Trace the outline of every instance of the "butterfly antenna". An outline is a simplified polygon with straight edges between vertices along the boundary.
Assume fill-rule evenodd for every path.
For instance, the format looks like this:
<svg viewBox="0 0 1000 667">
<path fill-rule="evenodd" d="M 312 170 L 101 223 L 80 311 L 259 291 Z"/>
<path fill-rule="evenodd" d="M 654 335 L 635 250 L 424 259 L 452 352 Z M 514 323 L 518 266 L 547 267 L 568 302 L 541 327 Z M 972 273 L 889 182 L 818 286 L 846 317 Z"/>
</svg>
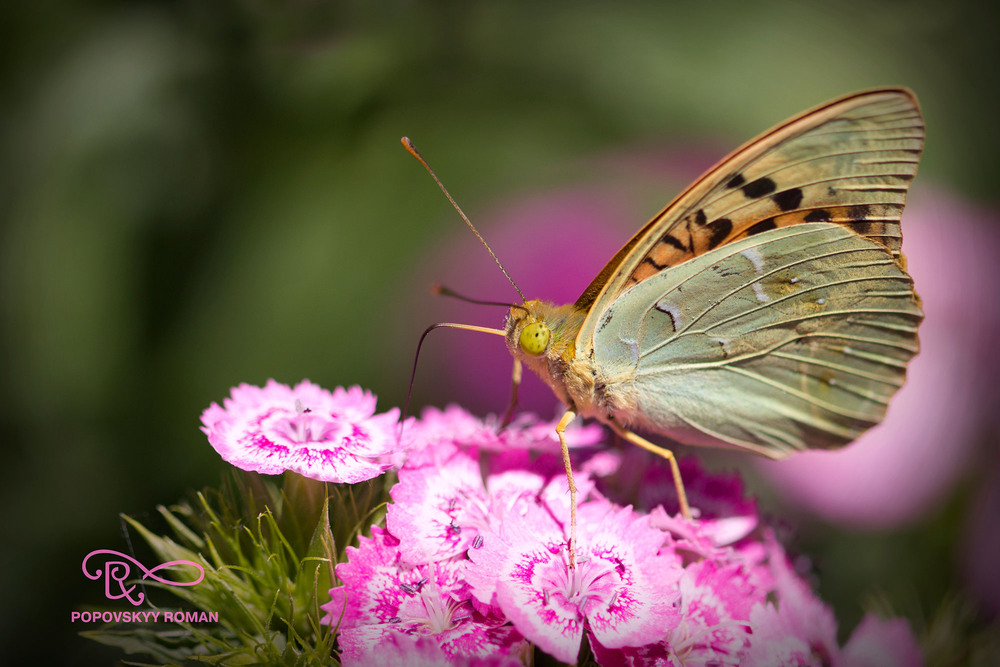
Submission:
<svg viewBox="0 0 1000 667">
<path fill-rule="evenodd" d="M 431 285 L 431 293 L 435 295 L 443 296 L 457 299 L 461 301 L 477 305 L 500 306 L 519 309 L 528 313 L 528 309 L 521 305 L 497 301 L 491 301 L 475 299 L 461 294 L 449 288 L 438 283 Z"/>
<path fill-rule="evenodd" d="M 398 440 L 402 442 L 403 429 L 408 412 L 408 408 L 412 393 L 421 348 L 426 337 L 431 331 L 440 328 L 456 328 L 493 334 L 503 336 L 507 336 L 504 330 L 465 324 L 451 323 L 437 323 L 427 328 L 422 334 L 419 339 L 416 351 L 408 389 L 400 421 L 400 426 Z"/>
<path fill-rule="evenodd" d="M 497 265 L 517 292 L 523 303 L 527 301 L 524 295 L 483 237 L 477 230 L 435 173 L 416 149 L 408 137 L 402 137 L 401 142 L 405 149 L 415 158 L 421 163 L 430 174 L 461 217 L 487 250 Z"/>
</svg>

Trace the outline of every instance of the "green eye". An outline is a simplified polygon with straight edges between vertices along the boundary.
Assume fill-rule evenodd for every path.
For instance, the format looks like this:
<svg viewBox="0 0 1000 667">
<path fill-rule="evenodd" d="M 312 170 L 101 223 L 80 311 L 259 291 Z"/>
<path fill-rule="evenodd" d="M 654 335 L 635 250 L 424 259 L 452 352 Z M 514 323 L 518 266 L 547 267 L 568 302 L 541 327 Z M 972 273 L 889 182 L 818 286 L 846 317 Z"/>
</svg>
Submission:
<svg viewBox="0 0 1000 667">
<path fill-rule="evenodd" d="M 522 350 L 526 353 L 532 356 L 538 356 L 542 354 L 547 347 L 550 336 L 550 331 L 547 325 L 543 322 L 534 322 L 524 327 L 520 335 L 519 344 Z"/>
</svg>

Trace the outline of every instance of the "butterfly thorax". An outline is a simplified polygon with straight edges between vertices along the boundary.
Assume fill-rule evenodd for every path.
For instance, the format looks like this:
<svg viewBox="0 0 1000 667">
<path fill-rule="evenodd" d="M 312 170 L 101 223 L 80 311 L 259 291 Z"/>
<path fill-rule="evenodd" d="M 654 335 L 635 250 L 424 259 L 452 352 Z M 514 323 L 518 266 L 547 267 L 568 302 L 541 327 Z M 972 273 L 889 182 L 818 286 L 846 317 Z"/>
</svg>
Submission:
<svg viewBox="0 0 1000 667">
<path fill-rule="evenodd" d="M 558 305 L 538 300 L 533 300 L 510 309 L 505 326 L 507 345 L 512 354 L 546 383 L 563 403 L 585 415 L 592 414 L 594 405 L 594 375 L 589 359 L 578 357 L 575 342 L 587 313 L 572 304 Z"/>
</svg>

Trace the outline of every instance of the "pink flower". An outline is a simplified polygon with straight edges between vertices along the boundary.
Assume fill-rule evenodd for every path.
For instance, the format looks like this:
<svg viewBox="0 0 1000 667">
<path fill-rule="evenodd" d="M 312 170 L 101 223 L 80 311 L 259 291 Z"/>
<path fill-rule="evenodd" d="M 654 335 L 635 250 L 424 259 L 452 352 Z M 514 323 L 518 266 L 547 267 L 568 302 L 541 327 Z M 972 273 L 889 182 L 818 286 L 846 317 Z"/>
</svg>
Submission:
<svg viewBox="0 0 1000 667">
<path fill-rule="evenodd" d="M 769 563 L 774 579 L 774 596 L 776 604 L 769 601 L 751 610 L 750 620 L 754 636 L 746 654 L 751 665 L 793 665 L 832 664 L 839 654 L 839 648 L 836 641 L 837 625 L 832 611 L 815 596 L 808 585 L 792 569 L 781 547 L 772 538 L 768 540 Z"/>
<path fill-rule="evenodd" d="M 621 453 L 622 459 L 619 468 L 601 479 L 598 488 L 619 502 L 630 502 L 640 509 L 652 510 L 659 527 L 690 537 L 696 532 L 706 540 L 705 544 L 720 546 L 735 543 L 748 535 L 757 527 L 759 518 L 756 501 L 745 494 L 742 479 L 736 474 L 707 474 L 695 456 L 679 459 L 678 464 L 690 505 L 697 521 L 689 522 L 679 515 L 679 505 L 671 472 L 665 461 L 658 460 L 650 466 L 650 455 L 636 447 L 629 447 Z"/>
<path fill-rule="evenodd" d="M 222 407 L 214 403 L 202 414 L 202 430 L 223 459 L 240 468 L 264 474 L 280 474 L 287 469 L 319 481 L 355 483 L 376 477 L 392 465 L 386 459 L 396 446 L 398 409 L 375 415 L 376 398 L 373 394 L 356 386 L 346 389 L 338 388 L 332 393 L 306 380 L 292 388 L 270 379 L 264 388 L 243 384 L 232 390 L 231 398 L 225 399 Z"/>
<path fill-rule="evenodd" d="M 700 661 L 711 664 L 737 664 L 739 652 L 749 638 L 749 613 L 754 600 L 764 597 L 763 592 L 755 587 L 743 564 L 722 564 L 704 559 L 686 567 L 680 583 L 682 623 L 672 631 L 667 641 L 675 652 L 687 662 Z"/>
<path fill-rule="evenodd" d="M 395 633 L 384 637 L 374 649 L 366 654 L 360 663 L 367 667 L 523 667 L 523 662 L 515 656 L 507 654 L 469 657 L 461 656 L 451 656 L 431 637 Z M 352 661 L 344 661 L 349 665 Z"/>
<path fill-rule="evenodd" d="M 475 447 L 490 451 L 529 450 L 537 451 L 560 452 L 560 445 L 555 429 L 559 419 L 544 422 L 531 413 L 520 414 L 504 428 L 500 428 L 500 419 L 493 414 L 481 419 L 456 405 L 449 405 L 444 411 L 430 406 L 424 410 L 419 421 L 411 427 L 407 426 L 407 440 L 414 443 L 413 450 L 408 453 L 408 458 L 418 457 L 423 450 L 439 443 L 449 443 Z M 582 425 L 575 421 L 564 431 L 568 447 L 573 448 L 589 446 L 601 442 L 604 437 L 603 428 L 598 424 Z"/>
<path fill-rule="evenodd" d="M 392 534 L 400 538 L 403 557 L 407 562 L 418 564 L 463 554 L 474 545 L 484 532 L 494 529 L 510 509 L 523 501 L 528 504 L 546 504 L 553 512 L 569 515 L 568 488 L 562 463 L 553 456 L 530 455 L 526 450 L 517 450 L 493 456 L 485 480 L 480 463 L 480 451 L 473 447 L 461 447 L 448 441 L 422 449 L 419 455 L 411 457 L 399 471 L 399 481 L 390 492 L 394 502 L 387 510 L 387 527 Z M 588 475 L 579 473 L 576 480 L 581 499 L 593 485 Z"/>
<path fill-rule="evenodd" d="M 766 550 L 759 540 L 745 539 L 738 546 L 716 547 L 703 535 L 699 521 L 687 521 L 677 517 L 669 517 L 660 507 L 650 515 L 651 523 L 666 530 L 670 536 L 661 551 L 671 551 L 683 557 L 687 563 L 679 580 L 678 621 L 659 642 L 639 647 L 610 648 L 591 640 L 592 650 L 602 667 L 637 667 L 641 665 L 739 665 L 744 651 L 756 637 L 750 623 L 751 611 L 765 602 L 775 592 L 774 579 L 766 562 Z"/>
<path fill-rule="evenodd" d="M 483 614 L 473 606 L 468 585 L 464 582 L 465 560 L 451 559 L 415 566 L 402 562 L 398 539 L 377 527 L 372 527 L 372 538 L 361 538 L 359 548 L 347 548 L 348 562 L 337 565 L 335 574 L 345 585 L 331 590 L 331 601 L 321 607 L 328 613 L 321 622 L 339 627 L 338 640 L 344 665 L 366 664 L 371 656 L 379 653 L 383 644 L 400 634 L 432 638 L 448 659 L 506 655 L 523 650 L 524 642 L 514 628 L 504 624 L 503 619 Z"/>
<path fill-rule="evenodd" d="M 749 667 L 795 667 L 817 665 L 829 665 L 831 656 L 819 655 L 814 659 L 808 640 L 796 633 L 792 612 L 782 612 L 770 602 L 753 609 L 751 613 L 750 624 L 753 631 L 753 640 L 742 657 L 743 664 Z"/>
<path fill-rule="evenodd" d="M 752 667 L 796 667 L 802 665 L 832 665 L 836 667 L 919 667 L 924 664 L 921 652 L 907 623 L 901 619 L 881 620 L 870 614 L 863 619 L 842 649 L 836 642 L 837 625 L 831 610 L 814 595 L 807 584 L 793 571 L 780 546 L 773 538 L 768 537 L 769 565 L 774 578 L 774 589 L 769 600 L 754 607 L 750 613 L 750 624 L 753 634 L 752 640 L 742 654 L 743 664 Z"/>
<path fill-rule="evenodd" d="M 718 667 L 739 665 L 741 652 L 751 638 L 749 618 L 751 606 L 764 598 L 767 592 L 756 587 L 744 564 L 734 563 L 726 565 L 710 560 L 700 560 L 685 568 L 679 583 L 680 596 L 679 623 L 670 629 L 665 639 L 655 644 L 614 650 L 592 641 L 595 656 L 602 667 L 615 667 L 629 665 L 712 665 Z"/>
<path fill-rule="evenodd" d="M 562 662 L 575 662 L 585 630 L 606 647 L 637 646 L 657 641 L 678 619 L 674 602 L 678 596 L 676 581 L 682 572 L 674 555 L 658 553 L 664 538 L 663 533 L 649 527 L 647 518 L 635 516 L 630 509 L 616 509 L 608 503 L 596 502 L 579 507 L 576 568 L 568 568 L 565 530 L 550 515 L 533 507 L 527 514 L 510 513 L 499 532 L 487 535 L 481 549 L 469 552 L 473 564 L 466 575 L 478 600 L 497 605 L 525 637 Z"/>
<path fill-rule="evenodd" d="M 399 470 L 399 481 L 390 492 L 394 502 L 387 509 L 387 526 L 390 532 L 402 540 L 401 550 L 404 560 L 410 563 L 419 564 L 460 555 L 470 548 L 481 530 L 487 527 L 491 520 L 490 500 L 484 485 L 476 450 L 458 447 L 451 444 L 443 444 L 426 450 L 420 464 L 409 462 Z"/>
</svg>

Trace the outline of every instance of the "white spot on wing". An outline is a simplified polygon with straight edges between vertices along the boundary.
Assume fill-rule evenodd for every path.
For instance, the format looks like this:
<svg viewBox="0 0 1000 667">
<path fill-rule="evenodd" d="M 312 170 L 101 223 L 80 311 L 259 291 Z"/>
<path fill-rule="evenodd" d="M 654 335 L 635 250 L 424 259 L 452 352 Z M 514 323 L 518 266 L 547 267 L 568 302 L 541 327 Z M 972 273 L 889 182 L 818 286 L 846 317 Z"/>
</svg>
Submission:
<svg viewBox="0 0 1000 667">
<path fill-rule="evenodd" d="M 630 356 L 632 364 L 637 364 L 639 357 L 639 346 L 638 341 L 634 338 L 626 338 L 619 336 L 620 341 L 629 348 Z"/>
<path fill-rule="evenodd" d="M 753 247 L 742 251 L 739 253 L 742 255 L 752 263 L 757 273 L 762 273 L 764 266 L 764 259 L 758 248 Z"/>
<path fill-rule="evenodd" d="M 675 305 L 671 303 L 666 299 L 664 299 L 655 304 L 655 309 L 668 315 L 674 327 L 674 331 L 682 329 L 684 325 L 682 321 L 680 309 Z"/>
</svg>

